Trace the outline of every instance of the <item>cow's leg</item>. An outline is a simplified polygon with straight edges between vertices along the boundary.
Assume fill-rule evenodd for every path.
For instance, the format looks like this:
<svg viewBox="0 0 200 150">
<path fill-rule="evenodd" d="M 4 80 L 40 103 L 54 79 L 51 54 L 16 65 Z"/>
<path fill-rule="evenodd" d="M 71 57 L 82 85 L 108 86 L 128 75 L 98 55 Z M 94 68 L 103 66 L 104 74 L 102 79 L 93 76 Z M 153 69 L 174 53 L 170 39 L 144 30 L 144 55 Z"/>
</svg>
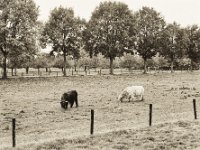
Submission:
<svg viewBox="0 0 200 150">
<path fill-rule="evenodd" d="M 74 101 L 71 103 L 71 109 L 73 107 Z"/>
<path fill-rule="evenodd" d="M 65 105 L 65 109 L 69 108 L 68 107 L 68 102 L 66 102 Z"/>
<path fill-rule="evenodd" d="M 75 99 L 76 107 L 78 107 L 78 98 L 76 97 Z"/>
<path fill-rule="evenodd" d="M 145 100 L 144 99 L 143 95 L 141 95 L 141 101 Z"/>
</svg>

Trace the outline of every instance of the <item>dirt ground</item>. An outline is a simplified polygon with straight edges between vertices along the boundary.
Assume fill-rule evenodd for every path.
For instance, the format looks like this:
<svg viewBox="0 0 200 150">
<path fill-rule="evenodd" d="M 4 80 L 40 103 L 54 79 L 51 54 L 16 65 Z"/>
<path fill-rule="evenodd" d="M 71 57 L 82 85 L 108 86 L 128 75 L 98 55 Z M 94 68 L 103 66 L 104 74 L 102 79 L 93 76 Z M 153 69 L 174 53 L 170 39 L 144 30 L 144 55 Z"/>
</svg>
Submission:
<svg viewBox="0 0 200 150">
<path fill-rule="evenodd" d="M 192 141 L 193 137 L 200 138 L 194 134 L 200 131 L 196 132 L 199 122 L 194 120 L 192 100 L 195 98 L 197 101 L 197 113 L 198 111 L 200 92 L 200 72 L 180 72 L 173 74 L 167 73 L 151 74 L 144 75 L 142 74 L 120 75 L 110 76 L 106 75 L 102 76 L 83 76 L 75 77 L 27 78 L 11 79 L 6 81 L 0 80 L 0 149 L 7 149 L 12 146 L 11 127 L 11 119 L 16 117 L 16 137 L 17 148 L 26 149 L 69 149 L 63 146 L 65 142 L 76 146 L 71 149 L 135 149 L 152 149 L 193 149 L 199 146 Z M 145 100 L 141 102 L 126 102 L 122 103 L 117 100 L 118 96 L 123 89 L 130 85 L 142 85 L 145 89 Z M 163 144 L 160 145 L 157 137 L 166 135 L 156 128 L 161 129 L 171 127 L 166 132 L 181 142 L 182 137 L 177 135 L 182 132 L 179 124 L 186 124 L 187 130 L 184 128 L 185 133 L 190 141 L 187 140 L 188 144 L 184 145 L 185 147 L 178 146 L 174 147 L 172 143 L 167 145 Z M 65 111 L 61 109 L 59 103 L 62 93 L 75 88 L 79 94 L 79 103 L 80 107 L 76 108 L 71 108 Z M 95 117 L 94 138 L 89 136 L 90 132 L 90 112 L 93 108 L 95 112 Z M 153 126 L 148 128 L 149 104 L 153 104 Z M 150 142 L 145 143 L 145 137 L 149 137 L 149 133 L 151 135 Z M 130 141 L 133 139 L 144 142 L 139 144 Z M 112 140 L 116 139 L 122 142 L 121 146 Z M 86 139 L 93 142 L 92 148 Z M 52 148 L 52 143 L 55 143 Z M 131 137 L 129 133 L 133 134 Z M 108 144 L 111 143 L 112 147 Z"/>
</svg>

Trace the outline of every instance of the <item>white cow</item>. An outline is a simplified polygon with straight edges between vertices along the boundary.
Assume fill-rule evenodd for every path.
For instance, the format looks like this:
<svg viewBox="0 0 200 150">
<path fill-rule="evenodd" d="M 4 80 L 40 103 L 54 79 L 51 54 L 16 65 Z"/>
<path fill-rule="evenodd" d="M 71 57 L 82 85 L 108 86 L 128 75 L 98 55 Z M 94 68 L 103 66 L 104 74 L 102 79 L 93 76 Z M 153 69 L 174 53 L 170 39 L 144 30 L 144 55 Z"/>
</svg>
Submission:
<svg viewBox="0 0 200 150">
<path fill-rule="evenodd" d="M 119 96 L 118 99 L 118 100 L 122 102 L 124 99 L 128 100 L 130 102 L 132 100 L 144 100 L 144 87 L 142 86 L 129 86 L 131 87 L 126 87 Z"/>
</svg>

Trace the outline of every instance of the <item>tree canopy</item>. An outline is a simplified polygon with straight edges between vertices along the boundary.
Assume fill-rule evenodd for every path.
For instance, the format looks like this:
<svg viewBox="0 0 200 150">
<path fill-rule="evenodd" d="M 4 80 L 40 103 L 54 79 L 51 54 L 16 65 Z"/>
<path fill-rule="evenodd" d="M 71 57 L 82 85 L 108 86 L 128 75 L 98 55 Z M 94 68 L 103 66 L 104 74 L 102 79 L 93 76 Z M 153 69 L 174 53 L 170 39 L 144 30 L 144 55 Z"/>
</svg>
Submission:
<svg viewBox="0 0 200 150">
<path fill-rule="evenodd" d="M 136 49 L 139 54 L 143 58 L 144 62 L 144 73 L 148 72 L 147 71 L 146 64 L 147 59 L 150 59 L 157 54 L 158 44 L 158 39 L 160 38 L 160 34 L 163 30 L 166 24 L 162 16 L 152 8 L 146 7 L 144 7 L 138 11 L 134 14 L 135 22 L 136 39 L 135 46 Z"/>
<path fill-rule="evenodd" d="M 85 49 L 90 52 L 90 55 L 94 54 L 95 55 L 99 53 L 101 53 L 105 57 L 110 59 L 110 74 L 113 74 L 113 60 L 118 56 L 122 56 L 124 52 L 129 51 L 132 42 L 131 38 L 133 33 L 133 17 L 132 12 L 131 12 L 126 4 L 119 2 L 101 2 L 99 6 L 93 11 L 92 16 L 88 23 L 87 28 L 85 31 L 85 43 L 86 47 Z"/>
<path fill-rule="evenodd" d="M 24 55 L 28 54 L 32 55 L 35 52 L 36 48 L 36 34 L 37 30 L 36 25 L 38 14 L 38 9 L 36 5 L 33 0 L 1 0 L 0 5 L 0 50 L 1 54 L 3 57 L 3 74 L 2 78 L 7 78 L 6 68 L 8 67 L 6 65 L 7 59 L 20 56 L 26 56 Z"/>
<path fill-rule="evenodd" d="M 82 22 L 79 18 L 75 18 L 73 9 L 69 8 L 64 8 L 60 6 L 60 7 L 53 9 L 50 15 L 49 19 L 46 23 L 43 32 L 43 36 L 41 40 L 44 44 L 44 45 L 49 44 L 52 46 L 52 51 L 61 52 L 62 52 L 64 59 L 64 76 L 66 76 L 66 56 L 69 55 L 74 55 L 72 56 L 77 57 L 79 56 L 79 52 L 81 45 L 81 36 L 82 26 L 83 26 Z"/>
</svg>

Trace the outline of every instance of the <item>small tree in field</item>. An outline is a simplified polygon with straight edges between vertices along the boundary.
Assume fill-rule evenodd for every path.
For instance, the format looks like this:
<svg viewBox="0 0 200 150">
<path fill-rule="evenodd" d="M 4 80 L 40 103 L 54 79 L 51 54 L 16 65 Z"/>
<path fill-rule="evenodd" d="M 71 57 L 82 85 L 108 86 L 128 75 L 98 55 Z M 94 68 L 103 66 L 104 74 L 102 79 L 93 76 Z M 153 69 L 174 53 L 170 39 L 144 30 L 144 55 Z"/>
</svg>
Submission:
<svg viewBox="0 0 200 150">
<path fill-rule="evenodd" d="M 40 68 L 46 68 L 47 66 L 47 60 L 41 55 L 40 55 L 36 56 L 36 58 L 34 60 L 33 67 L 38 69 L 38 75 L 40 75 Z"/>
<path fill-rule="evenodd" d="M 62 70 L 63 73 L 64 69 L 64 61 L 62 57 L 63 56 L 58 56 L 54 58 L 54 60 L 53 67 L 58 68 Z M 66 61 L 66 67 L 70 67 L 70 65 L 69 61 Z"/>
<path fill-rule="evenodd" d="M 85 45 L 86 45 L 85 49 L 90 52 L 90 55 L 94 54 L 95 55 L 99 53 L 101 53 L 104 57 L 109 59 L 110 63 L 110 74 L 113 74 L 113 63 L 114 59 L 118 56 L 122 56 L 125 51 L 129 51 L 129 50 L 131 46 L 131 39 L 133 32 L 133 21 L 134 23 L 132 12 L 131 12 L 126 4 L 119 2 L 102 2 L 94 11 L 90 20 L 88 23 L 87 28 L 84 32 L 84 37 Z"/>
<path fill-rule="evenodd" d="M 160 13 L 156 12 L 153 8 L 145 7 L 142 8 L 142 9 L 135 13 L 135 20 L 136 38 L 135 47 L 141 57 L 143 58 L 144 62 L 144 73 L 147 73 L 147 59 L 150 59 L 157 54 L 158 43 L 157 42 L 160 37 L 160 34 L 163 29 L 164 29 L 165 23 L 164 19 L 161 17 Z"/>
<path fill-rule="evenodd" d="M 168 60 L 166 59 L 162 56 L 156 55 L 156 56 L 152 58 L 154 65 L 154 67 L 163 68 L 164 67 L 168 67 L 169 65 Z"/>
<path fill-rule="evenodd" d="M 120 62 L 120 66 L 123 68 L 128 68 L 130 72 L 130 70 L 134 67 L 135 69 L 138 63 L 136 57 L 133 55 L 128 54 L 121 58 L 123 60 Z"/>
<path fill-rule="evenodd" d="M 68 55 L 72 55 L 75 57 L 79 54 L 79 50 L 81 46 L 81 41 L 80 43 L 81 38 L 81 34 L 83 23 L 79 18 L 75 18 L 73 10 L 70 8 L 64 8 L 60 6 L 60 7 L 53 9 L 50 15 L 49 19 L 45 25 L 43 32 L 43 38 L 42 36 L 41 41 L 46 47 L 46 43 L 52 45 L 52 51 L 55 51 L 59 53 L 62 52 L 64 60 L 64 64 L 63 62 L 64 68 L 63 75 L 66 76 L 66 61 L 67 63 L 66 56 Z"/>
</svg>

